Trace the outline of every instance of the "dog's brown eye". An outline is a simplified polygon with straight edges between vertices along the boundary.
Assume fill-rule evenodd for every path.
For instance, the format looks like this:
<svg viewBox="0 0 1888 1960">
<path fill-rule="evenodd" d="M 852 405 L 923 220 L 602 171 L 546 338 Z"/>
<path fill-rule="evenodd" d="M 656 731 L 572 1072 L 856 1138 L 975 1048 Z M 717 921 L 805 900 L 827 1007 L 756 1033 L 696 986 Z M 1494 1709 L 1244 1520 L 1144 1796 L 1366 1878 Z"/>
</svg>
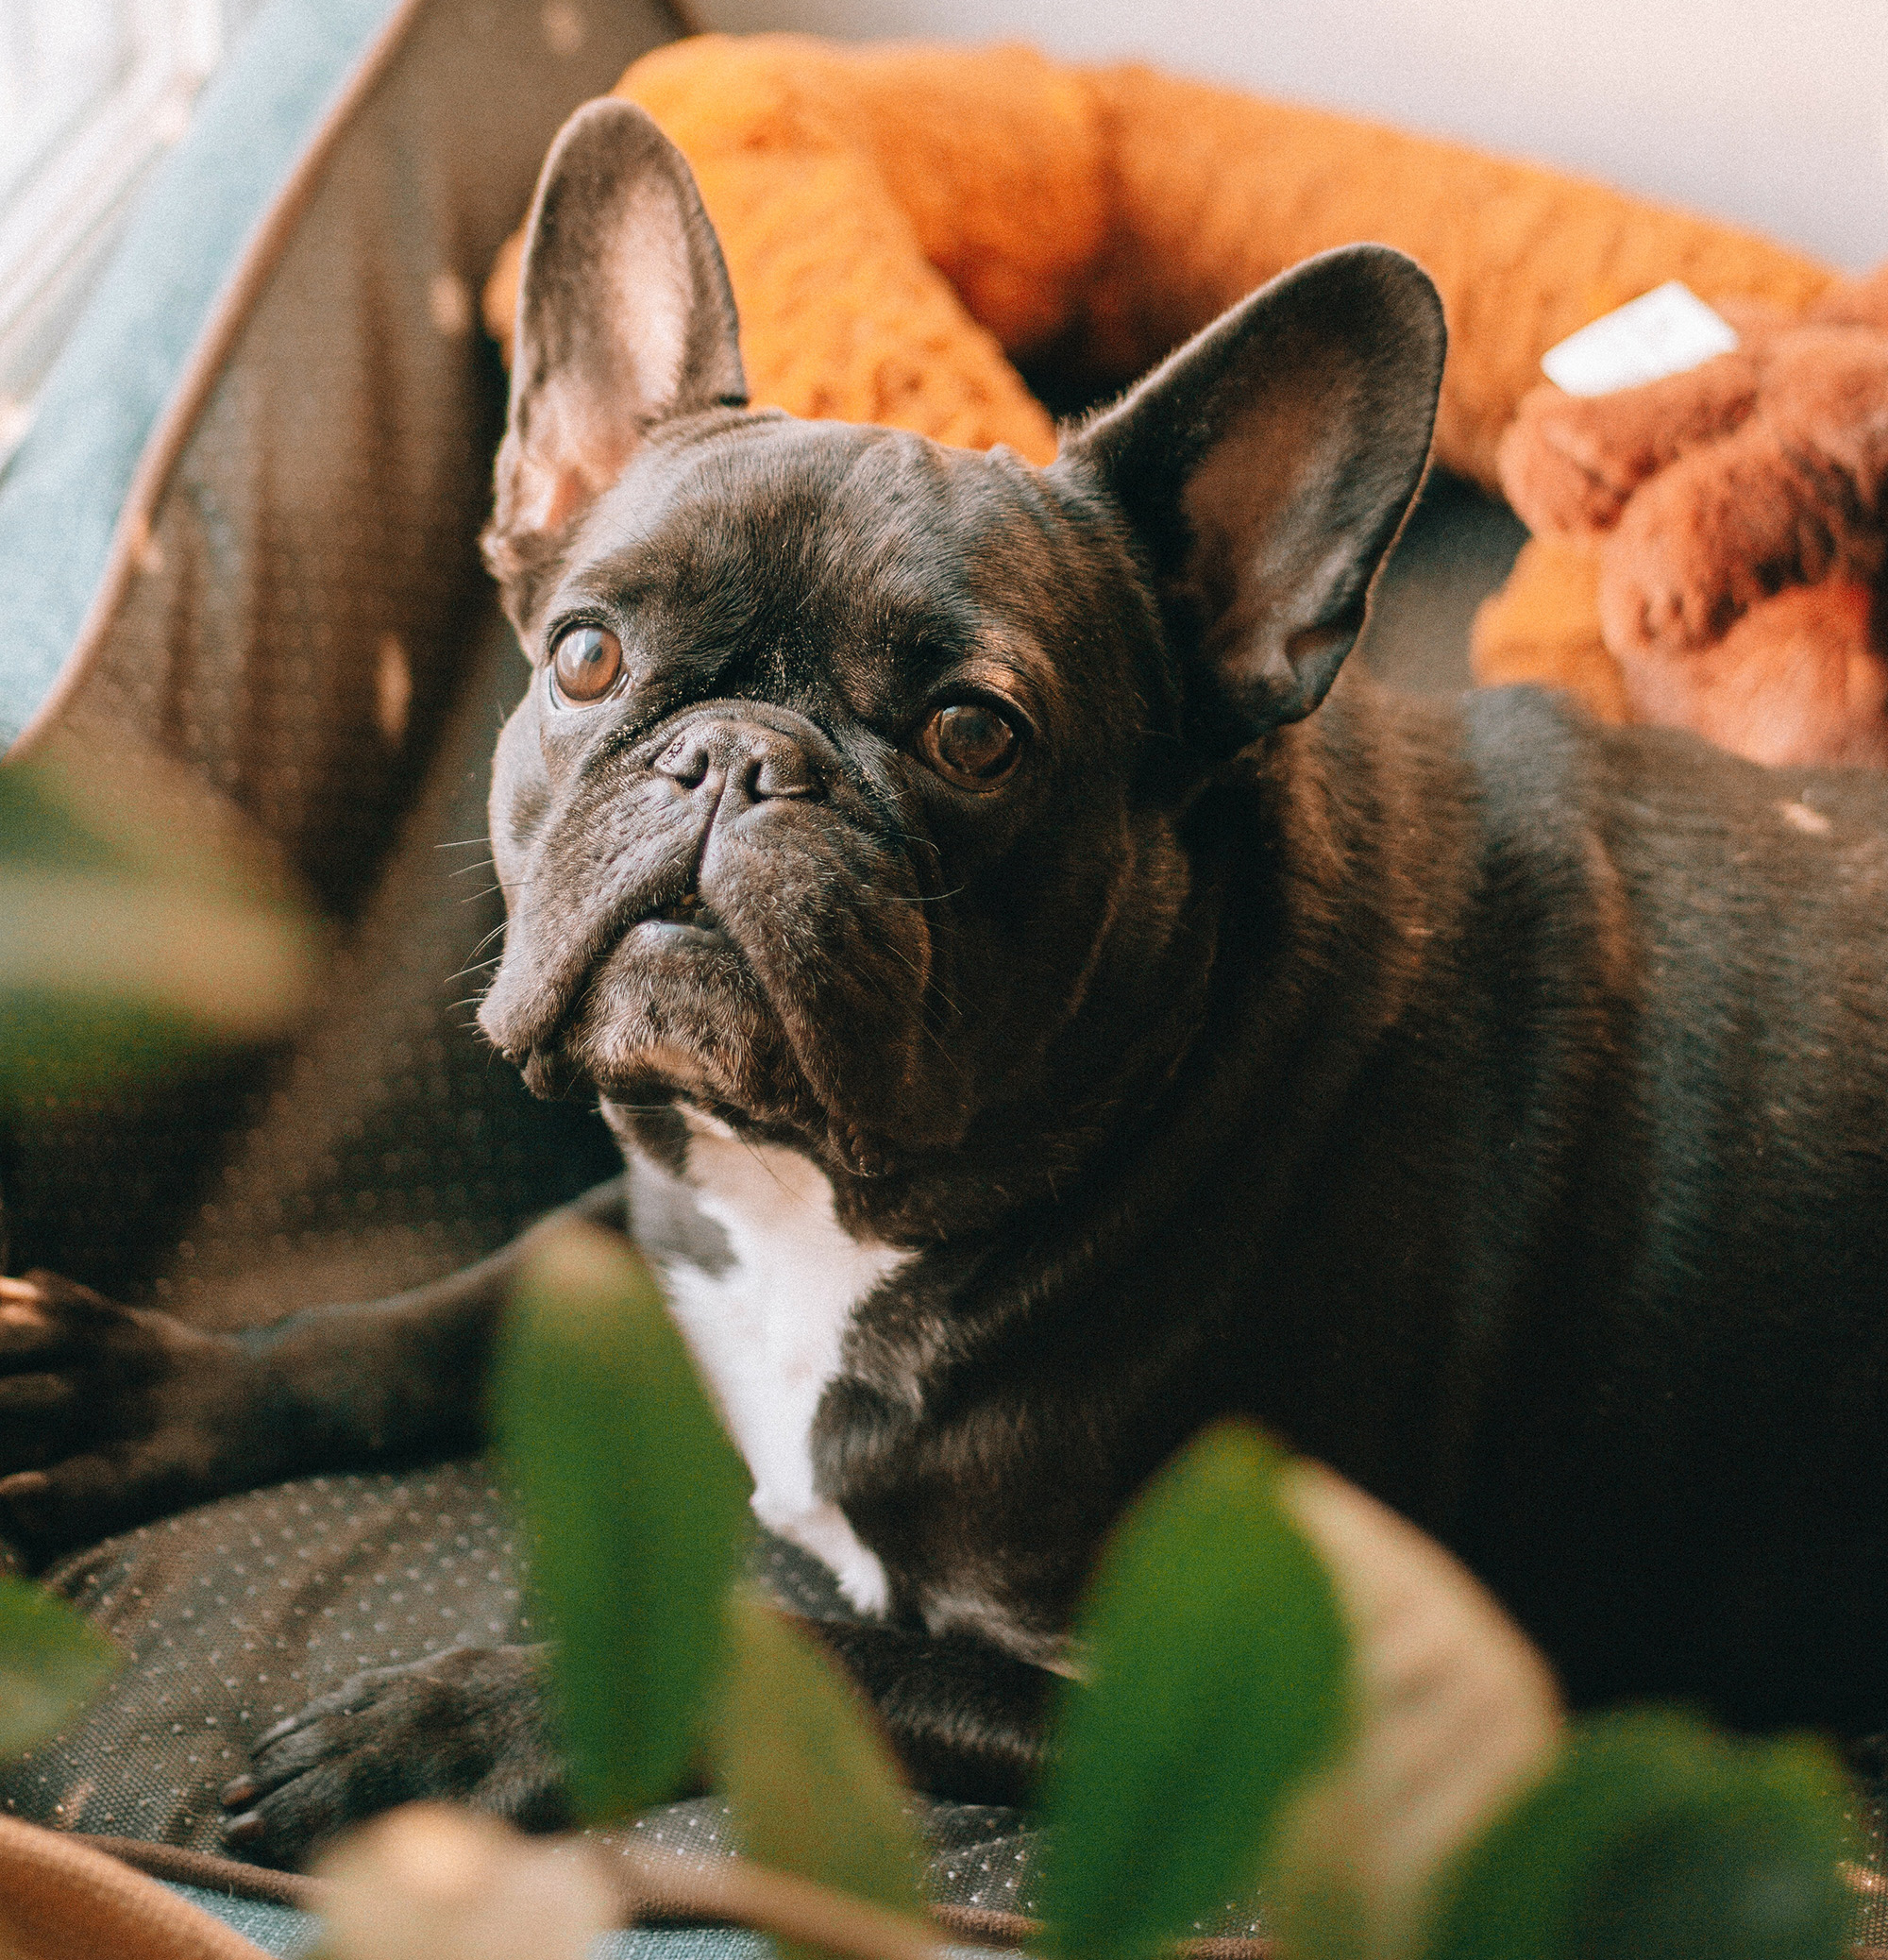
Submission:
<svg viewBox="0 0 1888 1960">
<path fill-rule="evenodd" d="M 623 663 L 620 644 L 615 634 L 594 626 L 580 626 L 565 634 L 556 643 L 551 662 L 554 684 L 558 695 L 571 703 L 585 704 L 599 700 L 610 691 L 621 674 Z"/>
<path fill-rule="evenodd" d="M 1015 728 L 994 710 L 973 702 L 947 706 L 932 717 L 920 735 L 920 745 L 928 761 L 948 779 L 969 787 L 991 784 L 1012 767 L 1020 752 L 1020 743 Z"/>
</svg>

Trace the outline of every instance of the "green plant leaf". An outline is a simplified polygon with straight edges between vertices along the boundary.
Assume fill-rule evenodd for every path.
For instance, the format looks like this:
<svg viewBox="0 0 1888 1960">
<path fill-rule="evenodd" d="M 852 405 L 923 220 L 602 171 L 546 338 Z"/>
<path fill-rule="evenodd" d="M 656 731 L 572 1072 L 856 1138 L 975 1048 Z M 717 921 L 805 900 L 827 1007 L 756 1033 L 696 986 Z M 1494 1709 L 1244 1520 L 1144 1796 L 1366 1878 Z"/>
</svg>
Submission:
<svg viewBox="0 0 1888 1960">
<path fill-rule="evenodd" d="M 105 837 L 95 824 L 84 821 L 78 813 L 85 795 L 57 765 L 40 758 L 0 767 L 0 867 L 62 870 L 75 874 L 123 870 L 127 854 L 116 840 Z"/>
<path fill-rule="evenodd" d="M 1144 1953 L 1251 1888 L 1290 1795 L 1343 1745 L 1351 1715 L 1347 1637 L 1335 1594 L 1317 1553 L 1277 1501 L 1278 1454 L 1251 1428 L 1222 1424 L 1205 1432 L 1147 1485 L 1108 1545 L 1076 1631 L 1091 1682 L 1067 1694 L 1043 1796 L 1048 1835 L 1040 1899 L 1057 1950 L 1094 1960 Z"/>
<path fill-rule="evenodd" d="M 750 1480 L 714 1415 L 646 1264 L 625 1238 L 572 1223 L 547 1231 L 526 1269 L 498 1343 L 492 1395 L 498 1447 L 532 1533 L 531 1584 L 554 1640 L 551 1681 L 570 1757 L 573 1794 L 585 1819 L 601 1822 L 666 1797 L 681 1779 L 700 1735 L 708 1692 L 723 1663 L 724 1600 L 746 1534 Z"/>
<path fill-rule="evenodd" d="M 729 1602 L 732 1647 L 714 1738 L 716 1782 L 730 1800 L 743 1850 L 758 1862 L 920 1919 L 924 1912 L 919 1879 L 921 1850 L 888 1749 L 856 1687 L 836 1663 L 780 1614 L 739 1592 Z"/>
<path fill-rule="evenodd" d="M 1293 1795 L 1264 1874 L 1268 1928 L 1295 1960 L 1406 1960 L 1421 1948 L 1439 1870 L 1556 1763 L 1565 1743 L 1559 1688 L 1544 1659 L 1463 1565 L 1415 1526 L 1323 1465 L 1294 1459 L 1276 1479 L 1279 1499 L 1323 1559 L 1351 1634 L 1352 1731 L 1344 1748 Z"/>
<path fill-rule="evenodd" d="M 266 1038 L 287 1027 L 308 996 L 315 935 L 279 884 L 234 846 L 223 854 L 193 835 L 199 808 L 131 764 L 84 757 L 67 751 L 0 769 L 0 1094 L 15 1100 L 49 1093 L 67 1097 L 171 1072 L 205 1046 Z"/>
<path fill-rule="evenodd" d="M 112 1645 L 61 1600 L 40 1586 L 0 1575 L 0 1760 L 10 1759 L 53 1733 L 97 1692 L 121 1663 Z"/>
<path fill-rule="evenodd" d="M 1839 1767 L 1823 1746 L 1798 1737 L 1754 1744 L 1723 1739 L 1692 1716 L 1665 1711 L 1640 1711 L 1600 1718 L 1579 1729 L 1560 1765 L 1459 1858 L 1439 1886 L 1427 1960 L 1583 1960 L 1586 1955 L 1630 1955 L 1632 1960 L 1835 1960 L 1846 1952 L 1851 1906 L 1837 1867 L 1848 1846 Z"/>
</svg>

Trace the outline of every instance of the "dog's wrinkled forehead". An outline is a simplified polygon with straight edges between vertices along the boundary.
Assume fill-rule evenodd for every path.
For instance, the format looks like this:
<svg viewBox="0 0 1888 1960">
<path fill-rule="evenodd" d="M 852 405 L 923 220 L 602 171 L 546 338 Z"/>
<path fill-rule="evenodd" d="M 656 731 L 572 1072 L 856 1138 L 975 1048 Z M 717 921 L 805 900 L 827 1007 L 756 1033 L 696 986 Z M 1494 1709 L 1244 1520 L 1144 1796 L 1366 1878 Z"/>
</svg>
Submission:
<svg viewBox="0 0 1888 1960">
<path fill-rule="evenodd" d="M 1014 459 L 955 451 L 906 432 L 724 413 L 660 431 L 582 521 L 542 616 L 547 640 L 571 614 L 599 606 L 630 625 L 639 659 L 720 695 L 774 700 L 830 683 L 864 718 L 897 711 L 903 690 L 942 669 L 994 661 L 1038 695 L 1055 692 L 1055 648 L 1076 625 L 1093 550 L 1071 527 L 1050 482 Z"/>
</svg>

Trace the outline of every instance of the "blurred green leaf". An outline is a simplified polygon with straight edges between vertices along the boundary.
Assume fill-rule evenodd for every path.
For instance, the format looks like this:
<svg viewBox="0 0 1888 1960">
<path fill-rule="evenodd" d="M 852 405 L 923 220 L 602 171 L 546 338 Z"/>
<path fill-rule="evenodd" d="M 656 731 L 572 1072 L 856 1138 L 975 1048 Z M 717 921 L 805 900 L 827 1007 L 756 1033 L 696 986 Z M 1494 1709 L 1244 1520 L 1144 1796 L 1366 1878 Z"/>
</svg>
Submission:
<svg viewBox="0 0 1888 1960">
<path fill-rule="evenodd" d="M 731 1802 L 743 1850 L 758 1862 L 921 1919 L 925 1914 L 919 1881 L 922 1854 L 892 1759 L 859 1692 L 838 1664 L 775 1611 L 738 1593 L 730 1600 L 731 1654 L 714 1741 L 717 1783 Z M 788 1955 L 815 1952 L 782 1943 Z"/>
<path fill-rule="evenodd" d="M 0 865 L 11 869 L 23 866 L 76 872 L 122 871 L 127 867 L 127 853 L 122 846 L 81 819 L 77 810 L 83 796 L 60 769 L 42 760 L 29 760 L 0 767 Z"/>
<path fill-rule="evenodd" d="M 1682 1713 L 1642 1711 L 1603 1717 L 1580 1728 L 1558 1768 L 1465 1851 L 1440 1887 L 1426 1960 L 1835 1960 L 1846 1952 L 1852 1907 L 1837 1867 L 1848 1849 L 1840 1770 L 1827 1749 L 1802 1738 L 1755 1744 L 1728 1740 Z"/>
<path fill-rule="evenodd" d="M 1226 1424 L 1207 1430 L 1146 1487 L 1106 1549 L 1076 1633 L 1092 1681 L 1068 1693 L 1043 1798 L 1048 1836 L 1040 1900 L 1057 1950 L 1094 1960 L 1146 1952 L 1251 1888 L 1290 1795 L 1342 1747 L 1351 1718 L 1347 1636 L 1334 1592 L 1317 1554 L 1276 1500 L 1279 1456 L 1253 1428 Z"/>
<path fill-rule="evenodd" d="M 1276 1479 L 1279 1498 L 1322 1557 L 1351 1633 L 1352 1728 L 1344 1748 L 1294 1795 L 1265 1869 L 1266 1913 L 1272 1933 L 1295 1960 L 1408 1960 L 1426 1933 L 1438 1873 L 1477 1832 L 1549 1771 L 1565 1744 L 1559 1687 L 1544 1659 L 1459 1562 L 1408 1521 L 1321 1464 L 1295 1458 Z"/>
<path fill-rule="evenodd" d="M 499 1341 L 493 1389 L 496 1436 L 533 1536 L 532 1584 L 554 1639 L 552 1679 L 571 1761 L 573 1794 L 585 1819 L 601 1822 L 666 1797 L 682 1778 L 701 1731 L 709 1689 L 723 1664 L 724 1598 L 744 1543 L 750 1479 L 715 1418 L 646 1263 L 624 1238 L 574 1223 L 547 1232 L 527 1269 Z"/>
<path fill-rule="evenodd" d="M 97 1692 L 121 1663 L 116 1648 L 60 1599 L 35 1584 L 0 1575 L 0 1760 L 10 1759 L 53 1733 Z"/>
<path fill-rule="evenodd" d="M 167 1072 L 203 1045 L 273 1036 L 290 1022 L 306 998 L 312 967 L 313 935 L 276 883 L 189 833 L 194 810 L 126 765 L 107 772 L 101 759 L 87 766 L 72 752 L 0 767 L 0 1096 L 72 1095 L 122 1079 Z"/>
</svg>

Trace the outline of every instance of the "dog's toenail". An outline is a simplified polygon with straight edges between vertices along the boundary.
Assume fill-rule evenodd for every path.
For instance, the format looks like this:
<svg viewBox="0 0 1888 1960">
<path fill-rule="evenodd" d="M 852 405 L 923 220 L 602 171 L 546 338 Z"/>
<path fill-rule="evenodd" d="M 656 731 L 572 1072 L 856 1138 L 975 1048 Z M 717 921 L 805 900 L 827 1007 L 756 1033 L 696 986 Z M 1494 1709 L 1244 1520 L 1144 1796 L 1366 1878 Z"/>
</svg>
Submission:
<svg viewBox="0 0 1888 1960">
<path fill-rule="evenodd" d="M 250 1804 L 261 1792 L 261 1785 L 253 1776 L 244 1775 L 234 1779 L 226 1785 L 219 1799 L 222 1806 L 227 1809 L 235 1810 Z"/>
</svg>

